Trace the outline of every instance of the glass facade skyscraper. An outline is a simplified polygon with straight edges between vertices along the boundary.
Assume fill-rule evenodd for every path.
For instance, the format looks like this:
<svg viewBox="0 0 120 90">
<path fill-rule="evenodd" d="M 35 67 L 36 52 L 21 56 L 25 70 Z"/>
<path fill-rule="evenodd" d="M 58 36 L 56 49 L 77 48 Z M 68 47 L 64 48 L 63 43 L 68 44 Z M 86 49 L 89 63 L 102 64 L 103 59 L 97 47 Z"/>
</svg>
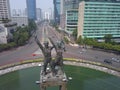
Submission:
<svg viewBox="0 0 120 90">
<path fill-rule="evenodd" d="M 36 20 L 36 0 L 26 0 L 27 4 L 27 11 L 28 19 L 32 20 Z"/>
<path fill-rule="evenodd" d="M 65 30 L 68 34 L 72 34 L 72 33 L 76 28 L 77 30 L 78 16 L 78 12 L 79 2 L 82 0 L 65 0 L 64 4 L 65 2 L 64 8 L 65 8 L 64 12 L 66 16 L 64 17 L 66 17 L 65 26 Z"/>
<path fill-rule="evenodd" d="M 78 9 L 79 5 L 79 2 L 82 0 L 65 0 L 65 4 L 64 8 L 65 6 L 65 11 L 72 9 Z"/>
<path fill-rule="evenodd" d="M 60 22 L 60 4 L 61 0 L 55 0 L 53 1 L 54 5 L 54 19 L 57 24 L 61 23 Z"/>
<path fill-rule="evenodd" d="M 73 30 L 74 29 L 70 28 L 70 25 L 67 24 L 70 23 L 69 16 L 68 13 L 70 12 L 71 9 L 71 12 L 73 12 L 73 15 L 74 13 L 77 13 L 73 11 L 73 9 L 78 9 L 79 8 L 79 3 L 83 1 L 89 2 L 92 1 L 94 3 L 94 2 L 112 2 L 113 3 L 113 2 L 120 2 L 120 0 L 64 0 L 64 5 L 63 6 L 65 6 L 63 7 L 65 9 L 63 11 L 65 13 L 63 14 L 65 18 L 66 21 L 65 21 L 65 29 L 67 32 L 71 32 L 72 33 Z M 77 22 L 76 22 L 74 26 L 77 26 L 77 24 L 76 24 Z M 64 22 L 64 20 L 61 20 L 62 23 Z M 61 24 L 61 27 L 64 26 Z M 76 16 L 74 18 L 76 18 Z M 69 22 L 66 22 L 69 21 Z M 72 23 L 72 21 L 71 22 Z M 71 26 L 72 27 L 72 25 Z M 69 26 L 69 28 L 68 27 Z M 77 21 L 77 20 L 76 20 Z M 74 27 L 75 28 L 75 27 Z M 76 27 L 77 28 L 77 27 Z M 69 34 L 70 34 L 70 33 Z"/>
<path fill-rule="evenodd" d="M 78 9 L 70 9 L 72 10 L 68 10 L 66 13 L 66 30 L 65 28 L 66 32 L 68 32 L 69 34 L 73 34 L 72 33 L 76 28 L 77 30 L 78 17 Z"/>
<path fill-rule="evenodd" d="M 114 37 L 112 38 L 120 38 L 120 3 L 108 2 L 86 2 L 84 1 L 80 3 L 79 8 L 79 12 L 78 29 L 78 36 L 86 37 L 91 38 L 95 38 L 99 39 L 104 37 L 106 34 L 110 34 Z"/>
</svg>

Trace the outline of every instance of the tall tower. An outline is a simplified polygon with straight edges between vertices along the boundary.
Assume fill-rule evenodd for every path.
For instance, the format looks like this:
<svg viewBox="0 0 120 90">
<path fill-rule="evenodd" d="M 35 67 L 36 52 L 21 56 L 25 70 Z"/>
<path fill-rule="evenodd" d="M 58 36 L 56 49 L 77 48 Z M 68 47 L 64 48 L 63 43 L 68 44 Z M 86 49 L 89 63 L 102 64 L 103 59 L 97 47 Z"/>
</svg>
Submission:
<svg viewBox="0 0 120 90">
<path fill-rule="evenodd" d="M 50 13 L 49 12 L 45 12 L 45 20 L 50 20 Z"/>
<path fill-rule="evenodd" d="M 64 7 L 65 3 L 65 0 L 61 0 L 60 9 L 60 29 L 62 29 L 62 31 L 65 27 L 65 5 Z"/>
<path fill-rule="evenodd" d="M 54 6 L 54 19 L 57 25 L 58 24 L 60 23 L 60 4 L 61 0 L 53 0 Z"/>
<path fill-rule="evenodd" d="M 52 21 L 53 19 L 53 12 L 52 8 L 49 8 L 50 18 Z"/>
<path fill-rule="evenodd" d="M 17 13 L 16 9 L 13 9 L 12 12 L 12 16 L 16 16 L 17 14 Z"/>
<path fill-rule="evenodd" d="M 64 0 L 61 0 L 60 9 L 60 14 L 63 14 L 64 12 Z"/>
<path fill-rule="evenodd" d="M 32 20 L 36 20 L 36 0 L 26 0 L 27 4 L 27 11 L 28 19 Z"/>
<path fill-rule="evenodd" d="M 5 19 L 10 19 L 10 5 L 9 0 L 0 0 L 0 24 L 2 20 Z"/>
<path fill-rule="evenodd" d="M 41 21 L 42 17 L 42 10 L 40 8 L 36 8 L 36 17 L 38 21 Z"/>
</svg>

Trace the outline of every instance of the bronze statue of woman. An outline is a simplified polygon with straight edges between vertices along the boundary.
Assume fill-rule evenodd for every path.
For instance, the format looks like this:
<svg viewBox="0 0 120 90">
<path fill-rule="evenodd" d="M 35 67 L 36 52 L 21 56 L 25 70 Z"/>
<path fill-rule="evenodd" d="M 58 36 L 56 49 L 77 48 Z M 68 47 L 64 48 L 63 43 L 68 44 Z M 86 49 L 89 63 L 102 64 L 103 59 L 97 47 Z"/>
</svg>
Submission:
<svg viewBox="0 0 120 90">
<path fill-rule="evenodd" d="M 62 69 L 63 63 L 63 54 L 62 56 L 63 52 L 64 50 L 65 52 L 65 47 L 63 41 L 58 41 L 57 44 L 54 43 L 50 37 L 49 39 L 55 49 L 56 53 L 56 55 L 55 60 L 51 61 L 51 65 L 52 71 L 55 75 L 56 73 L 55 67 L 58 66 L 60 66 Z"/>
<path fill-rule="evenodd" d="M 49 46 L 49 42 L 47 41 L 44 42 L 44 46 L 42 46 L 42 45 L 39 41 L 36 35 L 35 40 L 36 42 L 40 48 L 44 56 L 44 60 L 43 71 L 44 74 L 47 74 L 46 69 L 48 65 L 48 63 L 49 65 L 52 59 L 51 52 L 53 48 L 54 47 Z"/>
</svg>

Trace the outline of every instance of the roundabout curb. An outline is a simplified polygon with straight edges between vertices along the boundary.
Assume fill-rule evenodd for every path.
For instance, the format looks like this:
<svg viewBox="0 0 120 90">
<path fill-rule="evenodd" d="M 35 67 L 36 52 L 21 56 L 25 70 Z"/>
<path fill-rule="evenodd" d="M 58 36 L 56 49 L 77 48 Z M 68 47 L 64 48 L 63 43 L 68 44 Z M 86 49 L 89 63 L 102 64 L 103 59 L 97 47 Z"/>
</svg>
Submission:
<svg viewBox="0 0 120 90">
<path fill-rule="evenodd" d="M 79 66 L 93 69 L 107 73 L 113 75 L 120 77 L 120 70 L 116 68 L 114 68 L 110 66 L 97 62 L 93 62 L 85 60 L 70 58 L 64 58 L 64 64 L 66 65 Z M 11 72 L 27 68 L 32 67 L 39 66 L 39 64 L 41 64 L 42 59 L 36 59 L 34 60 L 29 60 L 16 63 L 5 65 L 0 67 L 0 76 Z"/>
</svg>

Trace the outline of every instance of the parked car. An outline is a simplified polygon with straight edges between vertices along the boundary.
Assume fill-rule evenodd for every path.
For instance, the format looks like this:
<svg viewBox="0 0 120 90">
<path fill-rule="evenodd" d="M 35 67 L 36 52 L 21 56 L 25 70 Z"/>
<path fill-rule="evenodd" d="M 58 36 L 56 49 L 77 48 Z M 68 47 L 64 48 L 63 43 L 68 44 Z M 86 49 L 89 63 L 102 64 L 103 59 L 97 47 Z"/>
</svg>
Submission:
<svg viewBox="0 0 120 90">
<path fill-rule="evenodd" d="M 112 61 L 117 62 L 119 63 L 120 61 L 118 58 L 112 58 Z"/>
<path fill-rule="evenodd" d="M 104 62 L 108 64 L 112 64 L 112 61 L 109 59 L 104 59 Z"/>
</svg>

